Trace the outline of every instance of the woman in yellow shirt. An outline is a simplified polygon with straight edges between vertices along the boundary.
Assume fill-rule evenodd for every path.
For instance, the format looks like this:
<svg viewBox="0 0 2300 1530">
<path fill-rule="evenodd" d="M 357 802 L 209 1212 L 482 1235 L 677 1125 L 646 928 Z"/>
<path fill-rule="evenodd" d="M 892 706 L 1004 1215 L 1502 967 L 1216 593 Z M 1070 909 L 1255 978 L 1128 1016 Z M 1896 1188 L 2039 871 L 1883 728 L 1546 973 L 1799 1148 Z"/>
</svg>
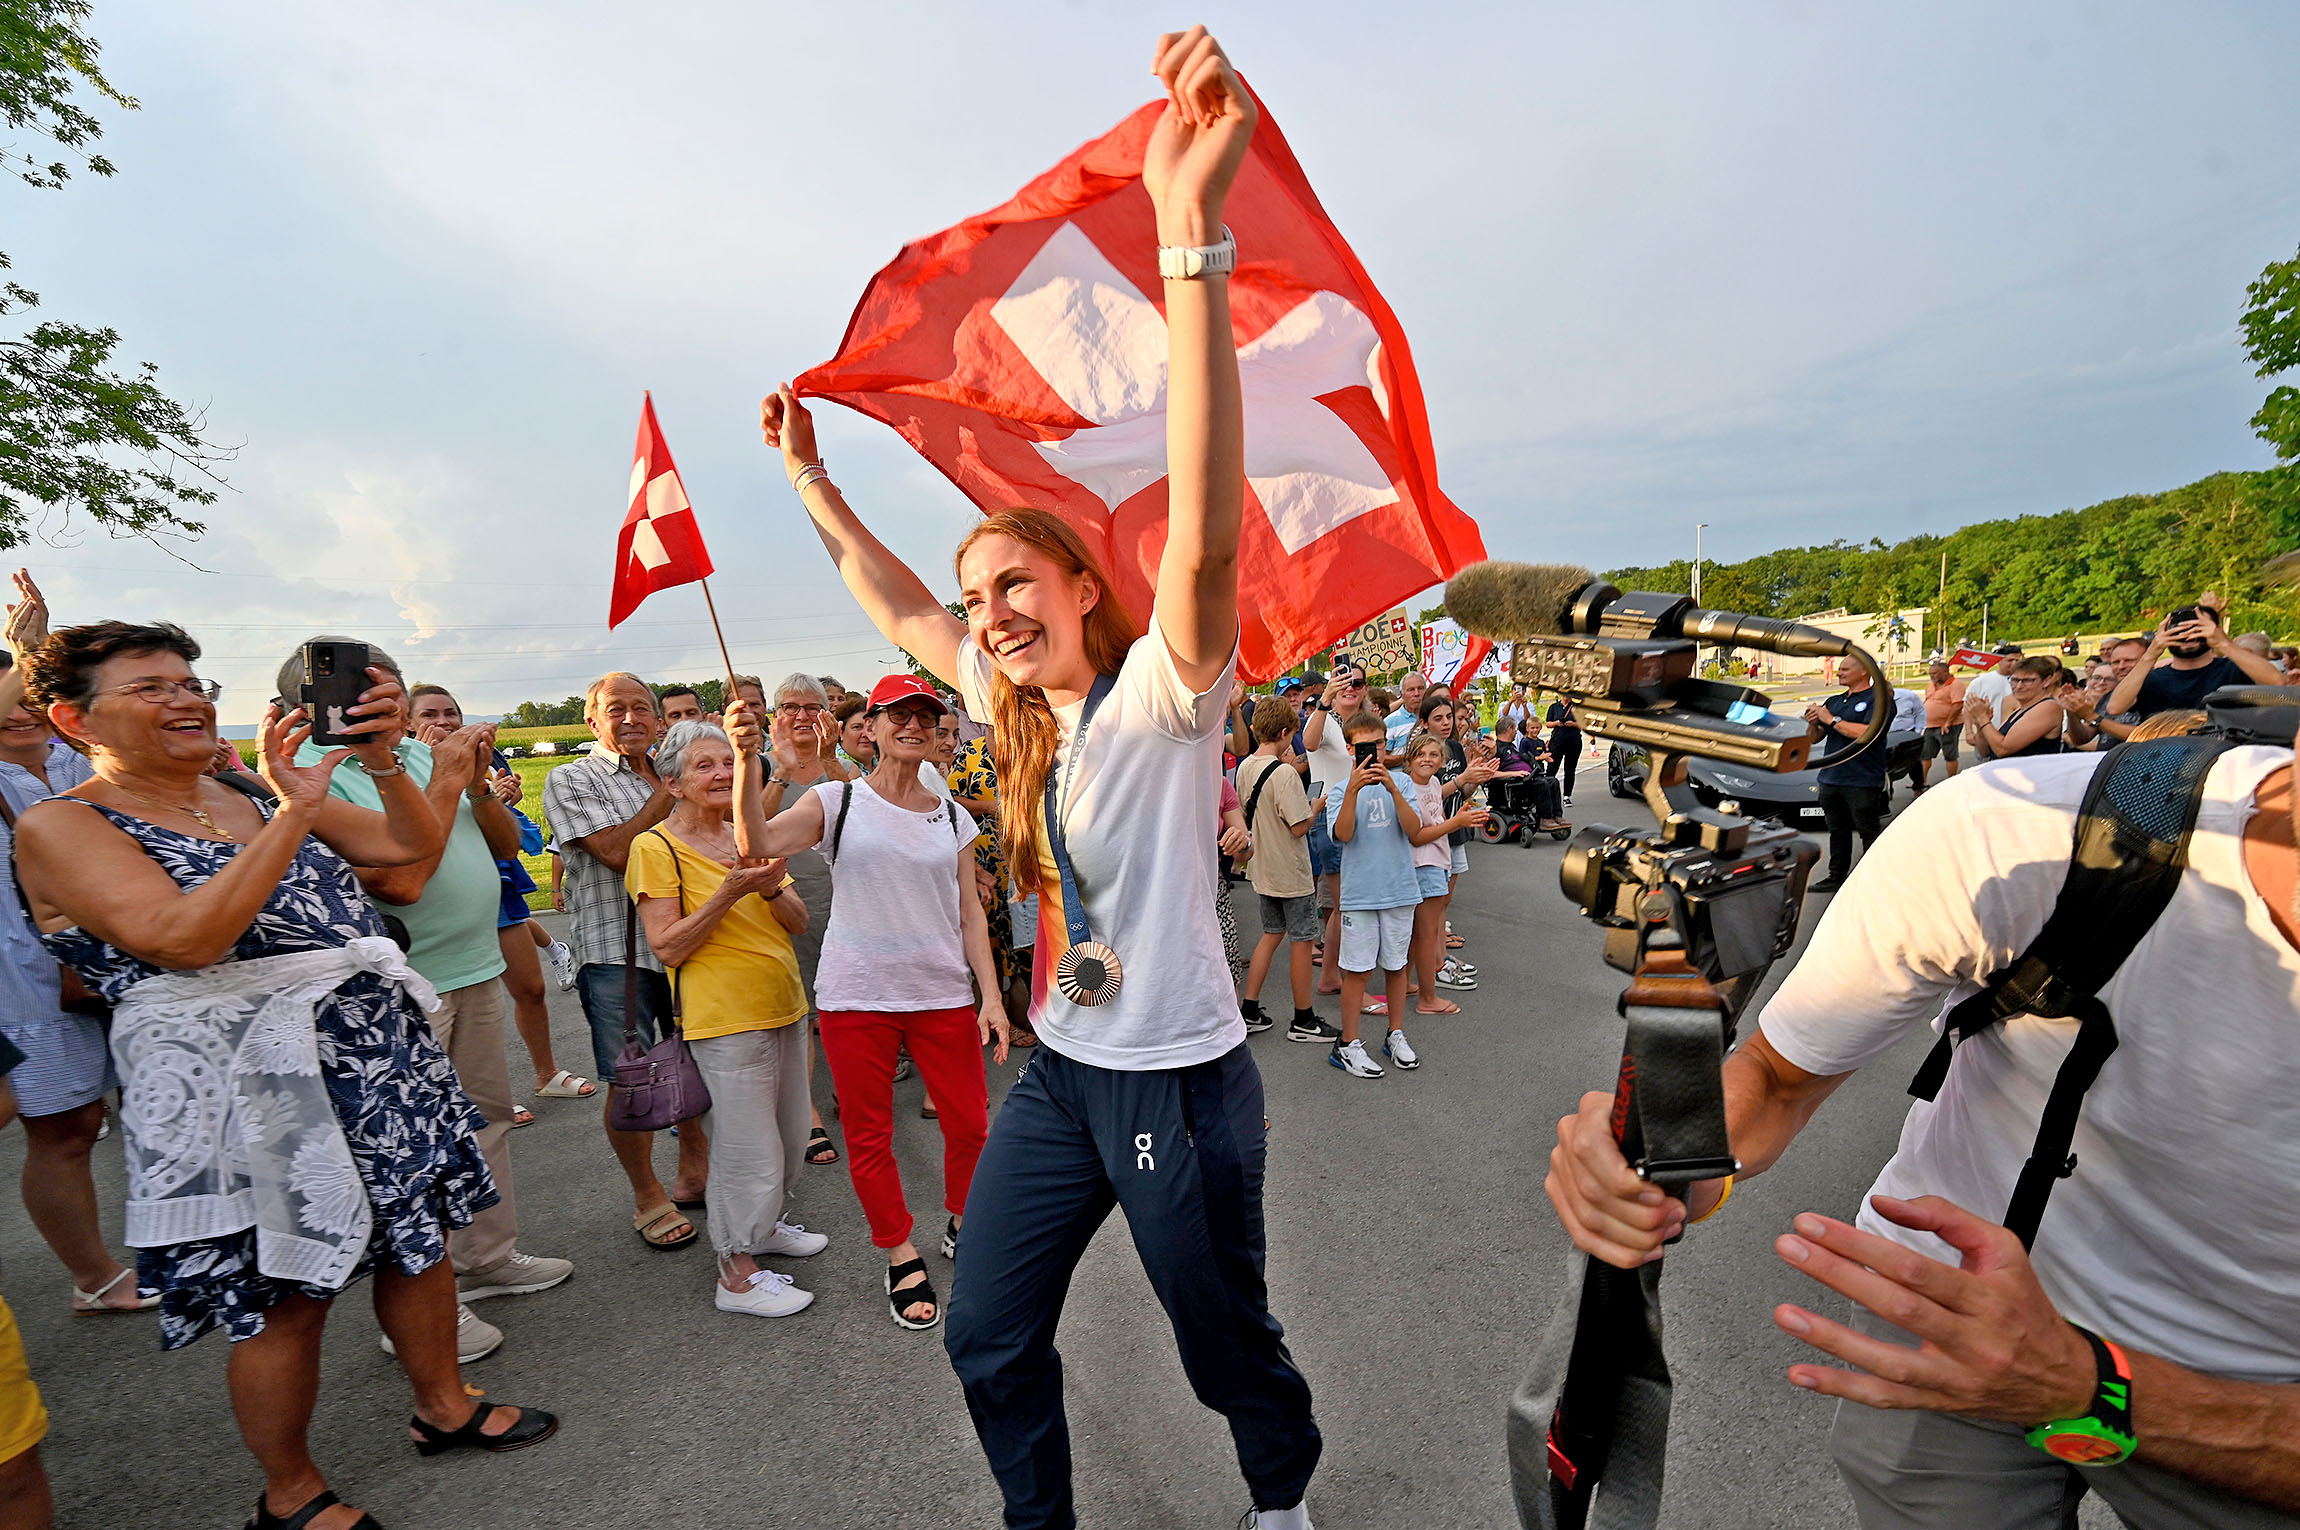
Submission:
<svg viewBox="0 0 2300 1530">
<path fill-rule="evenodd" d="M 767 1316 L 795 1314 L 813 1299 L 788 1276 L 759 1266 L 761 1255 L 812 1255 L 828 1245 L 826 1238 L 780 1218 L 787 1191 L 802 1163 L 811 1122 L 804 1017 L 807 1005 L 791 934 L 805 930 L 808 915 L 781 860 L 738 867 L 731 820 L 735 786 L 734 752 L 721 728 L 692 720 L 671 727 L 655 751 L 655 766 L 676 803 L 667 821 L 632 841 L 625 878 L 650 944 L 672 977 L 675 1010 L 713 1103 L 701 1124 L 712 1146 L 707 1225 L 720 1267 L 714 1302 L 721 1311 Z"/>
</svg>

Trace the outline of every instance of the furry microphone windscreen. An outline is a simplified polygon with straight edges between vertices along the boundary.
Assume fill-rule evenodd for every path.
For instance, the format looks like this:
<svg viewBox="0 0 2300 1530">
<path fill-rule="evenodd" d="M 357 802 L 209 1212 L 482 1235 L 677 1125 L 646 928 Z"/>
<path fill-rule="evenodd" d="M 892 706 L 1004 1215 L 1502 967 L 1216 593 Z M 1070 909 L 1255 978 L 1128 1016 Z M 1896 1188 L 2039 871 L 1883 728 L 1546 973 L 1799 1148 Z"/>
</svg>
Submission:
<svg viewBox="0 0 2300 1530">
<path fill-rule="evenodd" d="M 1464 566 L 1446 585 L 1446 613 L 1471 633 L 1498 641 L 1560 634 L 1571 602 L 1594 578 L 1589 569 L 1573 566 L 1487 561 Z"/>
</svg>

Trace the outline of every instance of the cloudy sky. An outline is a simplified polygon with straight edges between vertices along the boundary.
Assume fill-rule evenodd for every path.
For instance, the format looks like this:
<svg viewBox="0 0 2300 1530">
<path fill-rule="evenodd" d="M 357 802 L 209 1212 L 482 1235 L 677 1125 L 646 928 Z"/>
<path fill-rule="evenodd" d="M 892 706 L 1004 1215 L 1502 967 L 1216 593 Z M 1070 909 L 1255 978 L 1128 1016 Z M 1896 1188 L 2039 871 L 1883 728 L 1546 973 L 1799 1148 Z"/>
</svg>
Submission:
<svg viewBox="0 0 2300 1530">
<path fill-rule="evenodd" d="M 54 316 L 113 325 L 241 451 L 206 538 L 169 555 L 60 526 L 23 552 L 64 618 L 172 617 L 207 641 L 230 723 L 252 720 L 287 649 L 323 627 L 372 637 L 480 713 L 569 694 L 604 666 L 699 678 L 716 667 L 694 592 L 664 593 L 611 636 L 603 617 L 641 390 L 650 388 L 723 575 L 713 582 L 741 665 L 870 680 L 890 658 L 838 585 L 752 423 L 762 390 L 830 354 L 864 282 L 903 242 L 988 207 L 1153 93 L 1140 6 L 420 3 L 97 0 L 105 69 L 144 109 L 103 109 L 117 177 L 47 194 L 0 186 L 0 243 Z M 1284 127 L 1316 187 L 1407 327 L 1427 391 L 1443 481 L 1498 555 L 1618 564 L 1689 554 L 1696 520 L 1714 558 L 2064 508 L 2269 460 L 2244 423 L 2263 395 L 2234 338 L 2244 283 L 2300 244 L 2300 9 L 2282 4 L 1444 6 L 1406 27 L 1394 6 L 1229 4 L 1204 12 Z M 850 416 L 825 420 L 825 454 L 865 518 L 940 587 L 971 508 L 888 431 Z"/>
</svg>

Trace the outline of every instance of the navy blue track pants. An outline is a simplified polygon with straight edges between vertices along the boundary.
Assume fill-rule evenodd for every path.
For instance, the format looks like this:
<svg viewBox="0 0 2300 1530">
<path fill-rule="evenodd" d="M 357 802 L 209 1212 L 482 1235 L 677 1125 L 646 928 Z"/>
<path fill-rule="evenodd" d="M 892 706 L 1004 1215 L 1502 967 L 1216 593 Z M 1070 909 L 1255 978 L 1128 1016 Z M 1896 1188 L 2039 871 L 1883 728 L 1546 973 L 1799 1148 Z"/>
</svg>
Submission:
<svg viewBox="0 0 2300 1530">
<path fill-rule="evenodd" d="M 1073 1270 L 1112 1207 L 1122 1207 L 1143 1265 L 1174 1330 L 1183 1367 L 1198 1399 L 1227 1418 L 1244 1478 L 1258 1509 L 1299 1504 L 1322 1450 L 1307 1383 L 1291 1360 L 1265 1294 L 1262 1195 L 1266 1146 L 1262 1080 L 1244 1043 L 1220 1058 L 1182 1070 L 1122 1071 L 1090 1066 L 1041 1046 L 1005 1098 L 976 1169 L 958 1249 L 944 1342 L 1006 1505 L 1004 1524 L 1014 1530 L 1067 1530 L 1075 1524 L 1068 1431 L 1054 1337 Z"/>
</svg>

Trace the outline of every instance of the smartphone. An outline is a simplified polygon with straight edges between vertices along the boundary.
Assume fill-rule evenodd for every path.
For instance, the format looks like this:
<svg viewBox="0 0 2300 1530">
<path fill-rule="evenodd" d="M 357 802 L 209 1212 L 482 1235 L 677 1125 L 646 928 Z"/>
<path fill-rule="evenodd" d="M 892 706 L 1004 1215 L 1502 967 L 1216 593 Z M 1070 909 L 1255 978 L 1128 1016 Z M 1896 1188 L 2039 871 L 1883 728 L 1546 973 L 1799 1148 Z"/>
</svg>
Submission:
<svg viewBox="0 0 2300 1530">
<path fill-rule="evenodd" d="M 320 640 L 306 643 L 302 650 L 303 676 L 299 700 L 312 721 L 311 741 L 325 746 L 360 742 L 364 735 L 346 731 L 360 721 L 348 713 L 372 683 L 367 673 L 370 662 L 370 646 L 360 642 Z"/>
<path fill-rule="evenodd" d="M 2197 621 L 2199 617 L 2199 608 L 2192 604 L 2175 608 L 2169 613 L 2166 619 L 2169 626 L 2177 626 Z"/>
<path fill-rule="evenodd" d="M 1381 749 L 1381 741 L 1369 739 L 1359 741 L 1351 747 L 1356 765 L 1361 766 L 1371 765 L 1378 762 Z"/>
</svg>

